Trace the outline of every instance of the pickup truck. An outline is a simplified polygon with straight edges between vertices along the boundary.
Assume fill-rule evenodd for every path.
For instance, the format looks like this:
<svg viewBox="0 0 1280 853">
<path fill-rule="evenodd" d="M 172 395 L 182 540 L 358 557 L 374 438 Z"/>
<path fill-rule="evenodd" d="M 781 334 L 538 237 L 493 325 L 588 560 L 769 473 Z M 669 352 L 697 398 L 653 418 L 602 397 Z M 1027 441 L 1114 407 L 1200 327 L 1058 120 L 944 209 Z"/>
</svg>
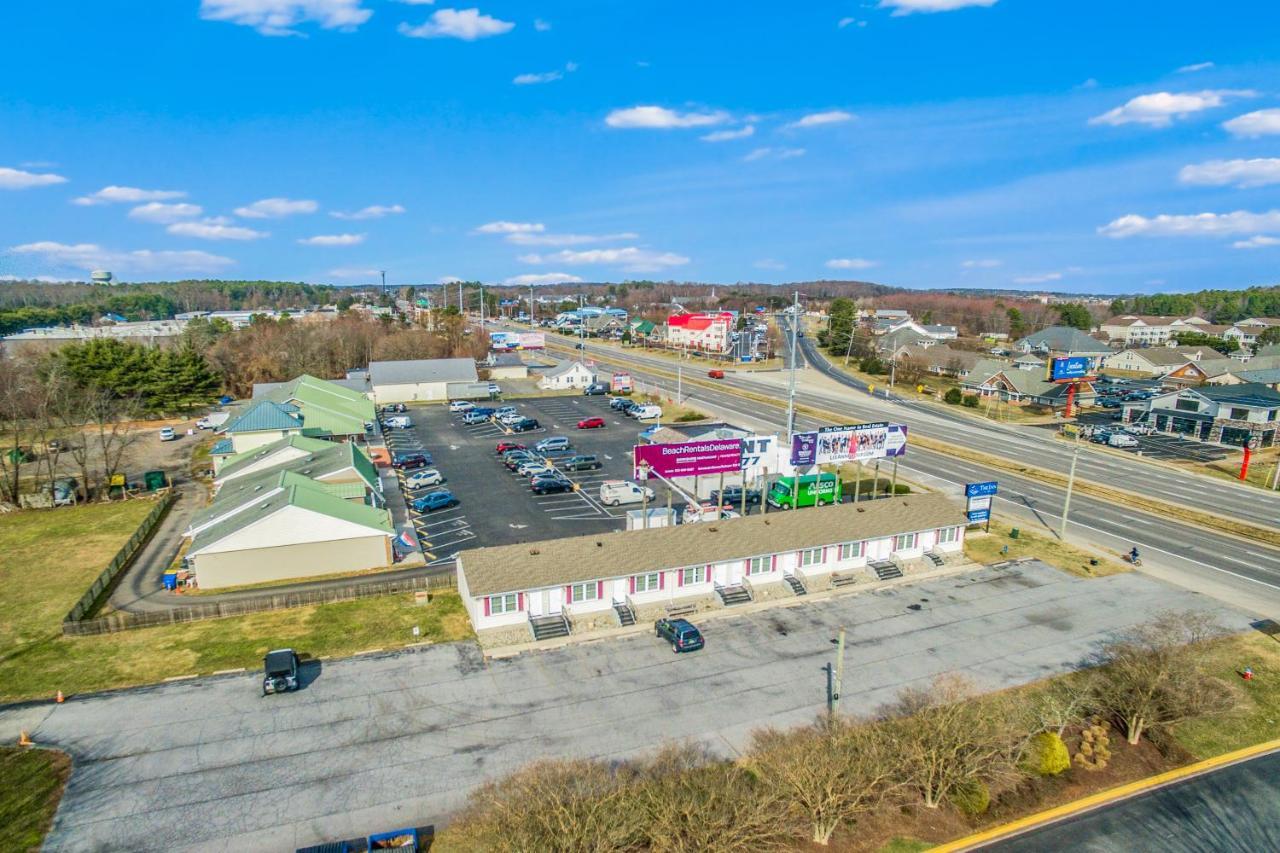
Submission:
<svg viewBox="0 0 1280 853">
<path fill-rule="evenodd" d="M 685 619 L 659 618 L 655 624 L 655 632 L 657 637 L 670 642 L 674 653 L 693 651 L 703 648 L 705 644 L 704 638 L 696 627 Z"/>
</svg>

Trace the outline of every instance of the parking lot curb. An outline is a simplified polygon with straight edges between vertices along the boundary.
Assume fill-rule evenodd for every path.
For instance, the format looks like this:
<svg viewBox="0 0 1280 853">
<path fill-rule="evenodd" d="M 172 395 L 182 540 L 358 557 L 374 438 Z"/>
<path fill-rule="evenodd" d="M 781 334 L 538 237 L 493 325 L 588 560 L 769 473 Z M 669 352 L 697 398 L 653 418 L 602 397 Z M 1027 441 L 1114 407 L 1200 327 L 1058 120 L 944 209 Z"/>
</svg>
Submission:
<svg viewBox="0 0 1280 853">
<path fill-rule="evenodd" d="M 1280 750 L 1280 738 L 1241 749 L 1126 784 L 995 827 L 931 848 L 936 853 L 955 853 L 978 849 L 995 841 L 1015 836 L 1084 813 L 1108 806 L 1116 802 L 1268 753 Z"/>
<path fill-rule="evenodd" d="M 887 581 L 877 581 L 850 588 L 838 588 L 810 593 L 804 596 L 791 596 L 730 607 L 721 607 L 696 613 L 692 618 L 705 621 L 748 615 L 775 609 L 802 607 L 811 602 L 819 602 L 912 585 L 919 582 L 994 568 L 967 561 L 956 565 L 913 574 Z M 537 641 L 486 648 L 481 644 L 484 660 L 508 659 L 529 651 L 546 651 L 582 644 L 644 634 L 653 630 L 651 625 L 638 623 L 633 626 L 613 628 L 544 641 Z"/>
</svg>

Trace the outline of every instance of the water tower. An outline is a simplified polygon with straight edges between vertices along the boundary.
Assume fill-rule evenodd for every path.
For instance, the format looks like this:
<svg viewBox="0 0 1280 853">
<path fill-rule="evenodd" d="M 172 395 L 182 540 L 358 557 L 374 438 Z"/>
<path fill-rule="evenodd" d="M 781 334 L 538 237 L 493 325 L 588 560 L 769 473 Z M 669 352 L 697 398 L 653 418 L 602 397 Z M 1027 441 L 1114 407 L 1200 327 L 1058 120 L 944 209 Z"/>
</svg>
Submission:
<svg viewBox="0 0 1280 853">
<path fill-rule="evenodd" d="M 91 272 L 91 281 L 95 284 L 99 284 L 110 285 L 113 280 L 113 276 L 111 272 L 103 270 L 95 270 Z"/>
</svg>

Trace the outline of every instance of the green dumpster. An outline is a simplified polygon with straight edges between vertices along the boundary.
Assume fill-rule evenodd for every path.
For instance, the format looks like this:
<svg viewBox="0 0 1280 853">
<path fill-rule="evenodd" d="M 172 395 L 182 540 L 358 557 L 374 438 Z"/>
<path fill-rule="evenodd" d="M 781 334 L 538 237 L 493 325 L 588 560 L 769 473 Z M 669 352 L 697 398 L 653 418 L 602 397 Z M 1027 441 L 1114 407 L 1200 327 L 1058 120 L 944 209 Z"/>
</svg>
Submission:
<svg viewBox="0 0 1280 853">
<path fill-rule="evenodd" d="M 1020 536 L 1020 532 L 1019 528 L 1012 528 L 1010 532 L 1010 539 L 1018 539 Z"/>
<path fill-rule="evenodd" d="M 144 477 L 144 484 L 147 491 L 156 491 L 165 487 L 168 485 L 167 477 L 164 471 L 159 470 L 145 472 Z"/>
</svg>

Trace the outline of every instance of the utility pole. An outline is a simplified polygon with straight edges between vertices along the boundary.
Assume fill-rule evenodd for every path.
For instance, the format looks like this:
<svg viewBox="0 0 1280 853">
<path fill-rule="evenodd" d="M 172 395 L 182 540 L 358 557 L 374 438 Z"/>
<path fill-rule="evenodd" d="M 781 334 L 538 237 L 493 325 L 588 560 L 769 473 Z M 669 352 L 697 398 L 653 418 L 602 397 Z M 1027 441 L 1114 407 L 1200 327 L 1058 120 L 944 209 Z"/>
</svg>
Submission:
<svg viewBox="0 0 1280 853">
<path fill-rule="evenodd" d="M 791 446 L 793 441 L 795 409 L 796 363 L 796 353 L 799 317 L 798 289 L 794 292 L 793 307 L 793 315 L 791 319 L 791 359 L 788 398 L 787 433 L 787 447 Z"/>
<path fill-rule="evenodd" d="M 678 373 L 677 396 L 677 405 L 682 404 L 682 365 L 678 365 L 677 368 Z"/>
<path fill-rule="evenodd" d="M 833 720 L 838 713 L 842 683 L 846 632 L 843 626 L 839 631 L 836 643 L 837 648 L 835 665 L 830 687 L 828 706 L 829 715 Z"/>
<path fill-rule="evenodd" d="M 1063 509 L 1060 532 L 1060 539 L 1065 540 L 1069 511 L 1077 465 L 1079 451 L 1078 438 L 1077 438 L 1072 457 Z"/>
<path fill-rule="evenodd" d="M 483 328 L 484 316 L 485 307 L 483 291 L 483 286 L 479 285 L 479 303 L 480 301 L 479 309 L 480 323 Z"/>
<path fill-rule="evenodd" d="M 459 281 L 458 284 L 458 300 L 459 314 L 465 319 L 465 303 L 463 293 L 463 282 Z"/>
<path fill-rule="evenodd" d="M 536 317 L 534 305 L 535 305 L 534 298 L 534 289 L 533 285 L 530 285 L 529 315 L 531 327 L 536 327 Z"/>
</svg>

